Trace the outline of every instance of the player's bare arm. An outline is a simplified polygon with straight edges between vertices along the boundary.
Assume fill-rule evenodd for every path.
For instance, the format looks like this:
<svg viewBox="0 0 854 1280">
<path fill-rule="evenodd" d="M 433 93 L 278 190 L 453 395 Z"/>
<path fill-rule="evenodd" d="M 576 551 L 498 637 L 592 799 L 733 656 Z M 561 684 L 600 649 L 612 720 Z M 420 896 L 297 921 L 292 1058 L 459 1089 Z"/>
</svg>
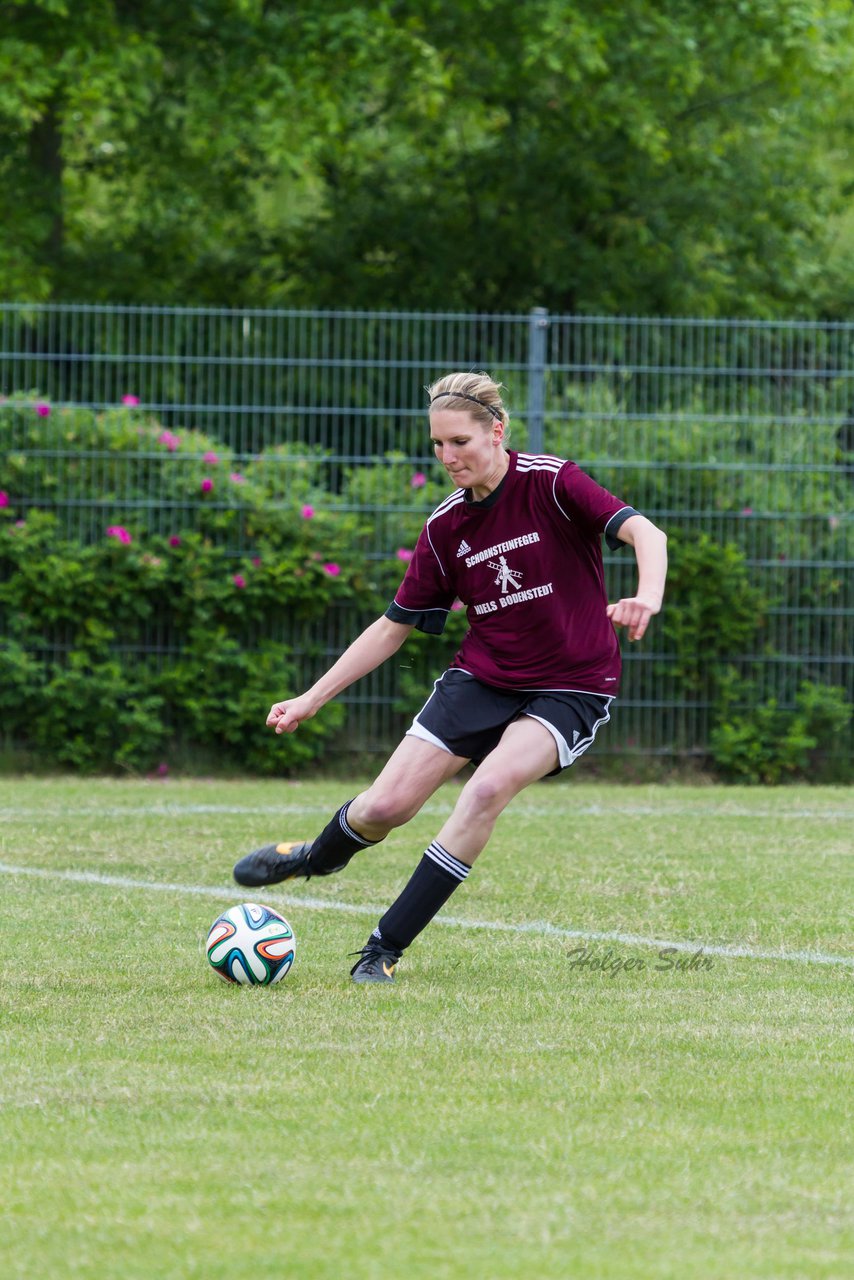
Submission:
<svg viewBox="0 0 854 1280">
<path fill-rule="evenodd" d="M 662 604 L 667 567 L 666 534 L 643 515 L 635 514 L 625 521 L 617 533 L 617 537 L 634 548 L 638 569 L 638 588 L 635 596 L 619 600 L 607 607 L 607 615 L 616 626 L 627 626 L 630 641 L 641 640 L 652 616 L 659 612 Z"/>
<path fill-rule="evenodd" d="M 300 696 L 274 703 L 265 721 L 278 734 L 295 731 L 301 722 L 314 716 L 320 708 L 344 689 L 380 665 L 399 650 L 412 630 L 411 626 L 395 622 L 382 615 L 364 630 L 325 674 L 307 691 Z"/>
</svg>

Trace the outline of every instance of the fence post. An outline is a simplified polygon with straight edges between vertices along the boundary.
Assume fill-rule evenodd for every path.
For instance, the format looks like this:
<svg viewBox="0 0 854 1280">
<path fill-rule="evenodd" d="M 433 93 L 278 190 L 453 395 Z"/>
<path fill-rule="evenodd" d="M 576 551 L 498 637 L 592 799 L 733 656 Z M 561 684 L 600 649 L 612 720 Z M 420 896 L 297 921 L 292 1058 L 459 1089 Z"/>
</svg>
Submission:
<svg viewBox="0 0 854 1280">
<path fill-rule="evenodd" d="M 546 367 L 546 337 L 549 324 L 549 314 L 547 309 L 540 307 L 530 309 L 529 318 L 528 374 L 528 401 L 527 412 L 528 434 L 528 450 L 532 453 L 542 453 L 544 444 L 545 373 Z"/>
</svg>

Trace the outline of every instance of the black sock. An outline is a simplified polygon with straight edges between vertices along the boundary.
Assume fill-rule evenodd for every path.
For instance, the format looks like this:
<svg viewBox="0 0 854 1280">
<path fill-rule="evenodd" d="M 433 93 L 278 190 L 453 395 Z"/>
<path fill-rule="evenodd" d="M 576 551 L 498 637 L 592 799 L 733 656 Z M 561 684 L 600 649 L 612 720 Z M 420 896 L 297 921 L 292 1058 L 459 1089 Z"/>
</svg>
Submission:
<svg viewBox="0 0 854 1280">
<path fill-rule="evenodd" d="M 312 842 L 310 864 L 312 875 L 326 875 L 339 870 L 346 866 L 355 854 L 362 849 L 374 845 L 380 841 L 370 841 L 359 835 L 349 826 L 346 815 L 352 800 L 339 809 L 318 837 Z"/>
<path fill-rule="evenodd" d="M 402 893 L 383 916 L 372 936 L 391 950 L 401 953 L 430 922 L 470 871 L 470 867 L 452 856 L 435 840 L 428 848 Z"/>
</svg>

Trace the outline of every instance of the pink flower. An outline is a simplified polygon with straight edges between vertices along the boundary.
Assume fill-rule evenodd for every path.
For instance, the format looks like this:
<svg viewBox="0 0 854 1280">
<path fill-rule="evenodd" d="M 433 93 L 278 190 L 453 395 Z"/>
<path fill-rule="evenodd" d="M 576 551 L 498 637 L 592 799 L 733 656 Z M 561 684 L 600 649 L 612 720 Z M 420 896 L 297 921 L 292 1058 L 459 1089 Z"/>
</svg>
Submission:
<svg viewBox="0 0 854 1280">
<path fill-rule="evenodd" d="M 204 477 L 201 482 L 200 488 L 203 493 L 208 493 L 214 488 L 214 481 L 209 477 Z"/>
<path fill-rule="evenodd" d="M 140 403 L 139 398 L 135 395 L 127 394 L 122 396 L 121 404 L 130 407 L 136 406 Z"/>
<path fill-rule="evenodd" d="M 165 777 L 169 772 L 169 767 L 166 762 L 162 762 L 158 765 L 156 773 L 160 777 Z"/>
<path fill-rule="evenodd" d="M 9 503 L 9 498 L 8 493 L 4 491 L 0 491 L 0 508 L 8 507 Z"/>
<path fill-rule="evenodd" d="M 175 451 L 179 448 L 180 440 L 178 436 L 168 430 L 164 430 L 157 439 L 158 443 L 163 445 L 171 451 Z"/>
<path fill-rule="evenodd" d="M 741 509 L 741 514 L 745 516 L 749 516 L 753 514 L 753 509 L 748 506 Z"/>
<path fill-rule="evenodd" d="M 234 586 L 240 589 L 245 588 L 247 584 L 245 578 L 240 574 L 235 574 L 232 579 Z"/>
<path fill-rule="evenodd" d="M 452 603 L 451 610 L 456 612 L 465 608 L 464 604 L 458 599 Z"/>
<path fill-rule="evenodd" d="M 306 520 L 313 519 L 315 512 L 314 507 L 309 504 L 304 504 L 301 509 L 301 517 Z"/>
<path fill-rule="evenodd" d="M 38 402 L 35 406 L 36 413 L 41 417 L 48 417 L 51 413 L 51 406 L 43 402 Z"/>
<path fill-rule="evenodd" d="M 241 474 L 237 472 L 232 472 L 229 476 L 230 481 L 235 484 L 241 484 L 245 483 L 245 477 Z"/>
<path fill-rule="evenodd" d="M 212 451 L 207 451 L 203 456 L 203 462 L 210 465 L 215 465 L 219 463 L 218 455 Z"/>
<path fill-rule="evenodd" d="M 410 484 L 413 489 L 417 489 L 425 486 L 427 482 L 427 478 L 425 474 L 420 472 L 416 472 L 411 476 Z"/>
<path fill-rule="evenodd" d="M 117 539 L 121 543 L 126 545 L 132 543 L 132 537 L 128 530 L 121 526 L 111 526 L 106 529 L 106 535 Z"/>
<path fill-rule="evenodd" d="M 253 557 L 251 562 L 255 568 L 262 566 L 262 561 L 260 557 Z"/>
<path fill-rule="evenodd" d="M 331 562 L 323 565 L 323 571 L 332 577 L 337 577 L 340 573 L 340 567 L 337 563 Z"/>
<path fill-rule="evenodd" d="M 414 553 L 413 551 L 405 548 L 399 548 L 396 553 L 396 556 L 398 560 L 406 562 L 410 561 L 413 557 Z"/>
<path fill-rule="evenodd" d="M 179 547 L 181 544 L 181 539 L 178 535 L 174 535 L 169 538 L 168 542 L 171 547 Z"/>
<path fill-rule="evenodd" d="M 26 522 L 22 519 L 15 521 L 14 528 L 22 529 L 26 527 Z"/>
</svg>

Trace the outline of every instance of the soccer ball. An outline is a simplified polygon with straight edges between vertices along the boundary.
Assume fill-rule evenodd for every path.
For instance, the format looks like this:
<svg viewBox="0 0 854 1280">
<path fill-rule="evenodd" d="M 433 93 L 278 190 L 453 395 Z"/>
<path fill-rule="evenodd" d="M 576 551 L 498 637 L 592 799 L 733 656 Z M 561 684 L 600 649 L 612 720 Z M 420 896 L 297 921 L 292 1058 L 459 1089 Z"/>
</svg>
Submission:
<svg viewBox="0 0 854 1280">
<path fill-rule="evenodd" d="M 212 924 L 206 942 L 207 959 L 214 970 L 223 981 L 244 985 L 271 985 L 280 981 L 289 972 L 295 957 L 296 940 L 291 926 L 281 914 L 270 907 L 253 903 L 245 903 L 226 909 Z"/>
</svg>

